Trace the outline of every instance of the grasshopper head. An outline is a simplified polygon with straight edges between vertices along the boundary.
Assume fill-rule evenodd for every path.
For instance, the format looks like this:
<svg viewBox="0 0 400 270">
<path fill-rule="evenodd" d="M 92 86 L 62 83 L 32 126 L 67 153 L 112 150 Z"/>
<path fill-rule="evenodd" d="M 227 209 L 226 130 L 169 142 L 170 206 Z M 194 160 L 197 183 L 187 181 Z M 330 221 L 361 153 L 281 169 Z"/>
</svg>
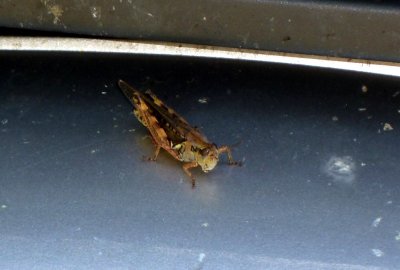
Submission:
<svg viewBox="0 0 400 270">
<path fill-rule="evenodd" d="M 199 165 L 200 165 L 203 171 L 207 173 L 208 172 L 212 170 L 217 165 L 219 158 L 218 159 L 219 153 L 217 147 L 214 143 L 209 147 L 207 147 L 200 150 L 200 154 L 197 161 Z"/>
</svg>

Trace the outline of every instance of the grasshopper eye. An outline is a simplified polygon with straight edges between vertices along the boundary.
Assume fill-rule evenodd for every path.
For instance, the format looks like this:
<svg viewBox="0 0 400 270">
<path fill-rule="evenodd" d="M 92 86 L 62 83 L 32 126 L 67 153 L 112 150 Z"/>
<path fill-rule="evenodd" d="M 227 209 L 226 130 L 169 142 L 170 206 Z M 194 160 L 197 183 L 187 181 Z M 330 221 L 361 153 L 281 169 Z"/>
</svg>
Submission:
<svg viewBox="0 0 400 270">
<path fill-rule="evenodd" d="M 208 155 L 210 150 L 207 148 L 205 148 L 200 151 L 200 152 L 202 156 L 204 156 Z"/>
</svg>

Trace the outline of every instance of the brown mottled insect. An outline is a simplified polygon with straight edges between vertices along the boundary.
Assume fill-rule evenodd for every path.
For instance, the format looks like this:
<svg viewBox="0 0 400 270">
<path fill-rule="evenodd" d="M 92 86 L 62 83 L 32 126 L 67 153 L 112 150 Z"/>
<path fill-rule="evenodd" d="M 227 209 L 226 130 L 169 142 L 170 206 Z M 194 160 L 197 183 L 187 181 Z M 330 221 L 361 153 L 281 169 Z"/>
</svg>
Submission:
<svg viewBox="0 0 400 270">
<path fill-rule="evenodd" d="M 233 160 L 230 148 L 226 146 L 217 147 L 214 143 L 210 143 L 197 129 L 190 126 L 187 121 L 180 116 L 173 110 L 167 106 L 149 90 L 144 93 L 140 92 L 121 80 L 117 83 L 125 95 L 134 106 L 134 114 L 141 123 L 149 130 L 152 139 L 156 147 L 154 156 L 147 159 L 155 162 L 161 148 L 164 149 L 176 159 L 185 163 L 182 168 L 191 179 L 193 188 L 195 185 L 195 179 L 189 169 L 200 166 L 204 172 L 208 172 L 216 166 L 219 160 L 219 154 L 223 153 L 227 153 L 228 159 L 230 165 L 240 165 Z"/>
</svg>

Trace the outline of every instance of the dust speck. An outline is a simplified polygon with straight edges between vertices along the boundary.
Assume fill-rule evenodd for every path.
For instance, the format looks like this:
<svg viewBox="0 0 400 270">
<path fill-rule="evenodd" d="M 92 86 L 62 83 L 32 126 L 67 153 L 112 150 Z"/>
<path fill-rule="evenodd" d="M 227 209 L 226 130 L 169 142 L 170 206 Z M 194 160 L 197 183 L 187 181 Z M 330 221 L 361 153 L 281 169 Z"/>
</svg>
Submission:
<svg viewBox="0 0 400 270">
<path fill-rule="evenodd" d="M 4 125 L 6 125 L 8 123 L 8 119 L 3 119 L 2 121 L 1 119 L 1 124 Z"/>
<path fill-rule="evenodd" d="M 93 19 L 100 20 L 101 18 L 101 7 L 96 6 L 92 6 L 91 8 L 90 6 L 90 12 L 92 16 Z"/>
<path fill-rule="evenodd" d="M 355 164 L 353 160 L 350 156 L 336 157 L 338 156 L 332 156 L 328 161 L 323 167 L 323 172 L 337 182 L 345 183 L 346 184 L 352 184 L 355 178 Z"/>
<path fill-rule="evenodd" d="M 368 91 L 368 87 L 366 85 L 362 85 L 361 89 L 363 93 L 367 93 Z"/>
<path fill-rule="evenodd" d="M 202 97 L 198 99 L 198 102 L 202 104 L 207 104 L 209 100 L 207 97 Z"/>
<path fill-rule="evenodd" d="M 54 6 L 47 6 L 48 13 L 54 15 L 53 24 L 58 24 L 63 13 L 64 12 L 61 6 L 57 5 L 52 5 Z"/>
<path fill-rule="evenodd" d="M 332 121 L 336 122 L 337 121 L 340 119 L 336 116 L 333 116 L 332 119 Z"/>
<path fill-rule="evenodd" d="M 392 131 L 394 129 L 390 123 L 384 123 L 383 130 L 384 131 Z"/>
<path fill-rule="evenodd" d="M 205 257 L 207 256 L 203 253 L 200 253 L 198 259 L 199 262 L 203 262 Z"/>
<path fill-rule="evenodd" d="M 400 241 L 400 233 L 398 230 L 395 236 L 395 240 L 397 241 Z"/>
<path fill-rule="evenodd" d="M 202 227 L 206 227 L 205 228 L 209 226 L 209 223 L 205 222 L 201 224 Z"/>
<path fill-rule="evenodd" d="M 6 209 L 8 206 L 4 204 L 2 204 L 1 207 L 1 209 Z"/>
<path fill-rule="evenodd" d="M 378 217 L 372 222 L 371 226 L 376 228 L 377 227 L 378 227 L 382 220 L 382 217 Z"/>
<path fill-rule="evenodd" d="M 382 250 L 378 249 L 371 249 L 371 250 L 374 256 L 375 255 L 376 257 L 380 257 L 384 256 L 384 252 Z"/>
</svg>

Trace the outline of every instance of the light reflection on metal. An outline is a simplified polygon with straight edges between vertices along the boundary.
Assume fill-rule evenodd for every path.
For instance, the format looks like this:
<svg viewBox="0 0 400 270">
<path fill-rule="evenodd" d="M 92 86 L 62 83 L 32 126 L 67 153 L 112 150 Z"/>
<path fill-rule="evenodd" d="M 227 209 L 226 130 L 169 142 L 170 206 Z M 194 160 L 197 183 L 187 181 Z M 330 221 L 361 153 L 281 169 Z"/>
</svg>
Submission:
<svg viewBox="0 0 400 270">
<path fill-rule="evenodd" d="M 77 38 L 41 37 L 0 37 L 0 51 L 41 51 L 105 53 L 144 55 L 177 56 L 222 59 L 259 62 L 276 63 L 315 67 L 362 72 L 394 76 L 400 76 L 400 63 L 379 61 L 311 55 L 245 49 L 186 44 L 138 41 L 101 39 Z"/>
</svg>

